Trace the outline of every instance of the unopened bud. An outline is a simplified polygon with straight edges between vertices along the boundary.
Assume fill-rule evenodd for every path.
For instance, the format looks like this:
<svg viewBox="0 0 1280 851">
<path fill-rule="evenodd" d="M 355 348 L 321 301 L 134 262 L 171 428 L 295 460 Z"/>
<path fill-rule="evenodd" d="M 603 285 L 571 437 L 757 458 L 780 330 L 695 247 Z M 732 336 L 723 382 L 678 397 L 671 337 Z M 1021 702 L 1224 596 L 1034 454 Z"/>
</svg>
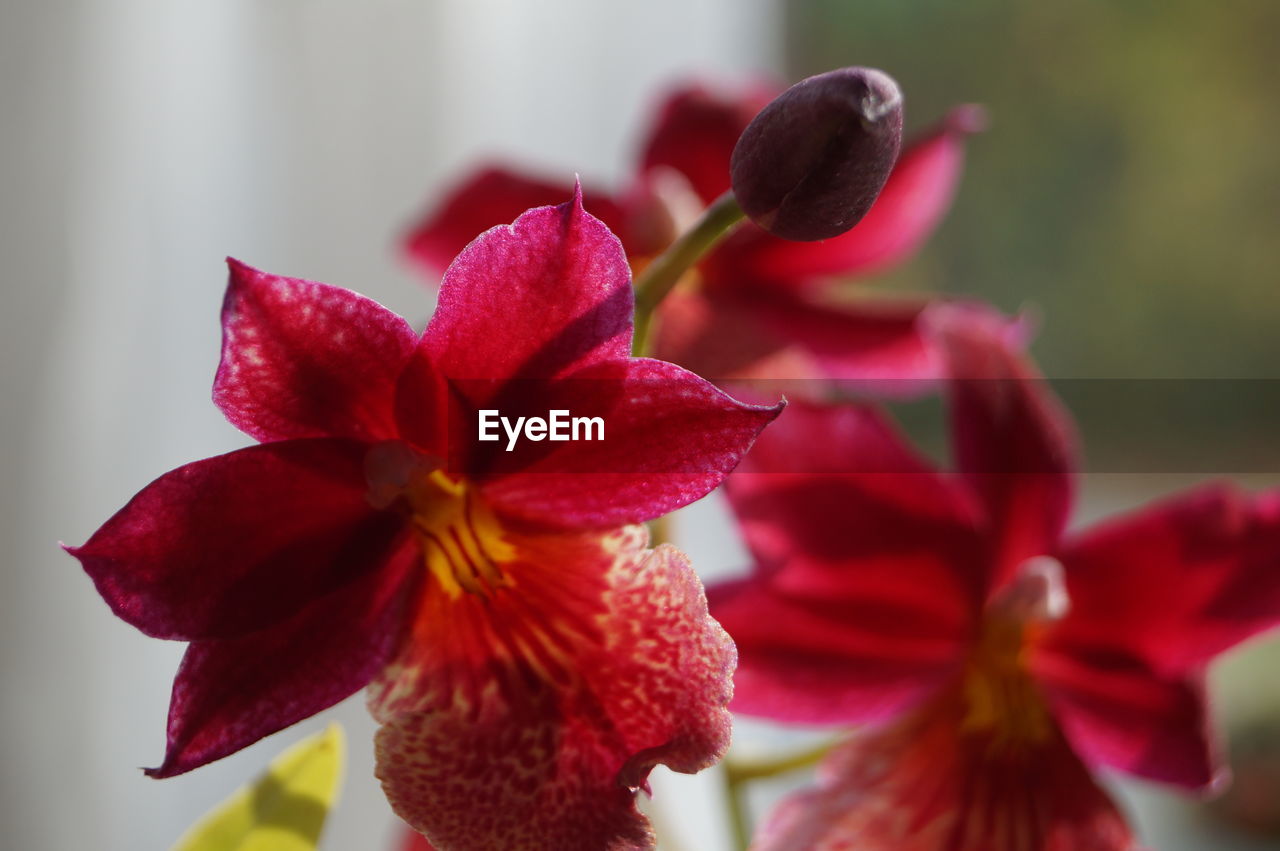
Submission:
<svg viewBox="0 0 1280 851">
<path fill-rule="evenodd" d="M 739 204 L 753 222 L 776 236 L 798 241 L 810 241 L 834 237 L 852 228 L 871 207 L 885 183 L 898 156 L 902 130 L 902 96 L 896 82 L 881 71 L 853 66 L 804 79 L 773 100 L 754 118 L 738 140 L 731 159 L 732 186 Z"/>
</svg>

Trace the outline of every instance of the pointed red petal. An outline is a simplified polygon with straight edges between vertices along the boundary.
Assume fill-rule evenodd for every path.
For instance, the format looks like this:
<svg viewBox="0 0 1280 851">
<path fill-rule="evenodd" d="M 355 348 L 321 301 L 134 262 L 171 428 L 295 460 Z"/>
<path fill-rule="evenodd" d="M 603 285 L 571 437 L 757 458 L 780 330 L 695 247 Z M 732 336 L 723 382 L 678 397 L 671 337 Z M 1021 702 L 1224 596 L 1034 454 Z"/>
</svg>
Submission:
<svg viewBox="0 0 1280 851">
<path fill-rule="evenodd" d="M 484 602 L 474 598 L 450 600 L 429 588 L 410 652 L 382 678 L 371 696 L 371 709 L 383 723 L 377 739 L 379 777 L 396 812 L 442 848 L 651 849 L 652 833 L 633 802 L 652 766 L 663 762 L 678 771 L 694 772 L 715 761 L 727 744 L 732 644 L 707 614 L 699 583 L 682 554 L 665 545 L 647 555 L 635 549 L 637 541 L 588 544 L 587 536 L 543 536 L 515 541 L 526 561 L 504 567 L 515 584 Z"/>
<path fill-rule="evenodd" d="M 718 278 L 739 278 L 738 283 L 751 281 L 794 290 L 831 277 L 867 276 L 893 266 L 909 258 L 932 233 L 951 204 L 962 172 L 965 137 L 979 127 L 980 112 L 977 107 L 965 106 L 955 108 L 934 130 L 905 147 L 879 196 L 865 217 L 850 232 L 824 241 L 807 243 L 791 242 L 773 237 L 753 227 L 722 249 L 723 270 L 714 274 Z"/>
<path fill-rule="evenodd" d="M 966 305 L 940 304 L 927 310 L 922 320 L 938 346 L 948 378 L 955 463 L 985 506 L 992 539 L 990 559 L 993 589 L 1009 579 L 1027 558 L 1055 553 L 1071 509 L 1076 465 L 1076 443 L 1072 421 L 1046 383 L 1012 341 L 1016 330 L 991 314 Z"/>
<path fill-rule="evenodd" d="M 893 726 L 861 735 L 831 754 L 823 765 L 818 786 L 786 798 L 758 831 L 752 851 L 836 851 L 843 848 L 864 851 L 1132 851 L 1136 846 L 1124 820 L 1056 730 L 1042 744 L 1026 750 L 1011 749 L 987 736 L 967 733 L 962 729 L 963 712 L 944 698 L 941 704 L 923 708 L 915 716 Z"/>
<path fill-rule="evenodd" d="M 230 637 L 261 628 L 301 609 L 308 601 L 380 568 L 403 525 L 394 514 L 373 511 L 367 501 L 363 468 L 364 446 L 348 440 L 316 439 L 255 446 L 183 466 L 155 480 L 109 520 L 81 547 L 71 549 L 117 616 L 155 637 L 189 639 Z"/>
<path fill-rule="evenodd" d="M 510 451 L 494 442 L 485 471 L 485 500 L 505 514 L 559 527 L 601 527 L 652 519 L 707 495 L 736 466 L 761 430 L 776 417 L 783 407 L 740 404 L 712 384 L 675 365 L 642 357 L 600 364 L 561 381 L 529 384 L 523 404 L 502 404 L 503 415 L 529 414 L 546 417 L 549 410 L 560 410 L 578 417 L 599 417 L 604 439 L 576 440 L 555 443 L 525 441 Z"/>
<path fill-rule="evenodd" d="M 407 547 L 387 568 L 311 602 L 293 617 L 260 631 L 235 639 L 194 642 L 188 649 L 175 680 L 169 715 L 167 752 L 162 766 L 146 771 L 153 778 L 178 775 L 235 752 L 264 737 L 331 706 L 366 685 L 389 661 L 402 639 L 414 573 L 406 568 L 417 562 L 417 548 Z"/>
<path fill-rule="evenodd" d="M 488 381 L 555 377 L 592 363 L 627 357 L 630 349 L 633 300 L 629 268 L 620 243 L 602 222 L 585 212 L 579 195 L 559 207 L 543 207 L 528 211 L 509 226 L 491 229 L 471 243 L 448 270 L 442 283 L 438 306 L 423 336 L 422 345 L 434 366 L 449 378 Z"/>
<path fill-rule="evenodd" d="M 1140 658 L 1163 676 L 1175 678 L 1197 671 L 1217 654 L 1250 637 L 1280 624 L 1280 490 L 1252 497 L 1224 483 L 1204 486 L 1108 521 L 1072 540 L 1062 553 L 1072 605 L 1070 616 L 1057 626 L 1049 639 L 1060 643 L 1107 647 Z"/>
<path fill-rule="evenodd" d="M 314 282 L 270 275 L 229 259 L 230 281 L 223 307 L 223 354 L 214 385 L 214 401 L 235 426 L 260 441 L 330 436 L 375 440 L 394 437 L 393 400 L 396 381 L 417 343 L 417 336 L 403 319 L 369 299 L 344 289 Z"/>
<path fill-rule="evenodd" d="M 1209 733 L 1202 677 L 1174 681 L 1161 679 L 1141 663 L 1106 648 L 1067 647 L 1059 641 L 1053 648 L 1041 648 L 1035 655 L 1034 671 L 1064 729 L 1078 751 L 1090 764 L 1103 764 L 1148 779 L 1195 788 L 1207 787 L 1222 778 L 1216 744 Z"/>
<path fill-rule="evenodd" d="M 750 121 L 781 89 L 758 84 L 736 94 L 713 91 L 703 86 L 691 85 L 674 90 L 659 109 L 656 123 L 650 130 L 641 155 L 641 169 L 646 172 L 657 167 L 673 168 L 688 180 L 704 203 L 709 203 L 730 188 L 730 158 L 739 137 Z"/>
<path fill-rule="evenodd" d="M 408 258 L 432 275 L 442 273 L 458 254 L 476 237 L 493 227 L 510 223 L 530 208 L 559 204 L 574 191 L 570 181 L 559 183 L 518 173 L 497 165 L 479 170 L 452 190 L 440 205 L 429 212 L 403 237 L 402 246 Z M 616 232 L 624 221 L 617 203 L 603 193 L 584 191 L 584 206 Z"/>
</svg>

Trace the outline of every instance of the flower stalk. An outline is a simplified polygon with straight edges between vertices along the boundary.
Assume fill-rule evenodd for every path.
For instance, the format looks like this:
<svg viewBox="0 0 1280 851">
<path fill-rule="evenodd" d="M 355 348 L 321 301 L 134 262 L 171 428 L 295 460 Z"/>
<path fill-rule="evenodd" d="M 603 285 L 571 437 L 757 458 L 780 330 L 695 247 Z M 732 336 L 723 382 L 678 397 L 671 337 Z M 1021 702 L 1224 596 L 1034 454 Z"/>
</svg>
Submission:
<svg viewBox="0 0 1280 851">
<path fill-rule="evenodd" d="M 821 761 L 837 742 L 827 741 L 818 746 L 772 759 L 746 759 L 727 757 L 722 764 L 722 773 L 725 795 L 734 847 L 740 851 L 747 851 L 752 833 L 752 822 L 746 803 L 746 790 L 749 782 L 766 779 L 812 767 Z"/>
<path fill-rule="evenodd" d="M 694 226 L 681 236 L 650 264 L 635 280 L 635 321 L 633 343 L 633 353 L 639 357 L 646 352 L 653 313 L 662 300 L 675 286 L 683 275 L 721 240 L 746 218 L 732 191 L 727 191 L 706 208 Z"/>
</svg>

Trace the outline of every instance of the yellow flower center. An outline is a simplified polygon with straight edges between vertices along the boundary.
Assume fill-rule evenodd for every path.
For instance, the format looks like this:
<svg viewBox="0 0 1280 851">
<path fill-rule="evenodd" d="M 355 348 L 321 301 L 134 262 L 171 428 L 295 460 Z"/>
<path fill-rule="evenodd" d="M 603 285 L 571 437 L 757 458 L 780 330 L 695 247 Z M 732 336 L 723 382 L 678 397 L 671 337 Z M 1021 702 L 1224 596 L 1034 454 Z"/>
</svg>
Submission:
<svg viewBox="0 0 1280 851">
<path fill-rule="evenodd" d="M 502 571 L 501 564 L 514 558 L 514 549 L 504 538 L 498 521 L 485 504 L 463 480 L 452 479 L 437 470 L 411 483 L 407 496 L 412 512 L 412 524 L 421 544 L 426 565 L 431 574 L 451 597 L 458 597 L 463 591 L 489 597 L 496 589 L 510 585 L 510 581 Z"/>
<path fill-rule="evenodd" d="M 962 725 L 966 732 L 990 737 L 992 749 L 1021 750 L 1043 742 L 1053 734 L 1055 726 L 1046 704 L 1028 670 L 1027 657 L 1038 635 L 1046 624 L 1065 614 L 1067 603 L 1060 564 L 1052 559 L 1040 557 L 1024 563 L 1017 576 L 988 607 L 981 634 L 969 660 L 963 679 L 965 714 Z"/>
<path fill-rule="evenodd" d="M 445 473 L 434 459 L 427 458 L 400 441 L 390 441 L 371 448 L 366 459 L 366 476 L 370 485 L 369 500 L 376 508 L 387 508 L 402 499 L 408 510 L 410 523 L 419 542 L 427 570 L 449 597 L 456 598 L 465 592 L 486 597 L 511 584 L 501 565 L 514 559 L 516 550 L 507 542 L 496 516 L 465 480 Z"/>
<path fill-rule="evenodd" d="M 991 736 L 995 746 L 1015 748 L 1044 741 L 1053 730 L 1052 722 L 1042 699 L 1024 664 L 1026 644 L 1026 626 L 1015 622 L 993 619 L 986 624 L 978 645 L 970 659 L 964 677 L 963 688 L 966 711 L 962 725 L 964 731 Z"/>
</svg>

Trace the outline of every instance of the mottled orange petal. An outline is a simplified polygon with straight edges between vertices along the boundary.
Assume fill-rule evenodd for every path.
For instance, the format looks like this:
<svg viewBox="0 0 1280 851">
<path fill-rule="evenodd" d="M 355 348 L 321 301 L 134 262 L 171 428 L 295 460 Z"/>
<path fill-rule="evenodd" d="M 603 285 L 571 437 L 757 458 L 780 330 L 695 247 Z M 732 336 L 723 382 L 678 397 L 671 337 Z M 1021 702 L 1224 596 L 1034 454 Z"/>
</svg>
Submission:
<svg viewBox="0 0 1280 851">
<path fill-rule="evenodd" d="M 678 771 L 694 772 L 715 762 L 728 744 L 733 648 L 729 638 L 708 615 L 701 585 L 684 556 L 669 545 L 645 551 L 642 530 L 632 527 L 608 536 L 568 535 L 508 536 L 517 556 L 501 566 L 510 582 L 487 595 L 447 596 L 434 584 L 426 590 L 409 648 L 370 689 L 370 709 L 383 725 L 377 737 L 378 774 L 395 811 L 443 851 L 458 849 L 644 849 L 653 847 L 652 831 L 633 801 L 652 767 L 661 762 Z"/>
</svg>

